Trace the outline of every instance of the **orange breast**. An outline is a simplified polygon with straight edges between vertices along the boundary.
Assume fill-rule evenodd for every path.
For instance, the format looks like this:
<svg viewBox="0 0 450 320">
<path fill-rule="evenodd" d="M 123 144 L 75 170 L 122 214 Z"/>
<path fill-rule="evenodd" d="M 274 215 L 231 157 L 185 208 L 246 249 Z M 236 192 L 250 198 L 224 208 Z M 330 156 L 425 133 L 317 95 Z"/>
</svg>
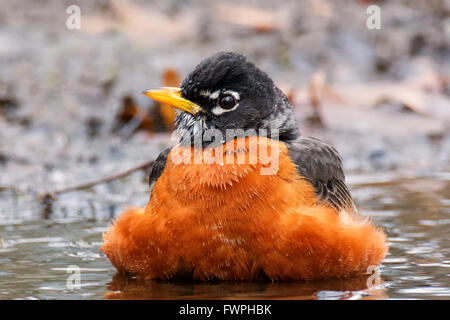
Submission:
<svg viewBox="0 0 450 320">
<path fill-rule="evenodd" d="M 273 280 L 310 279 L 351 276 L 365 273 L 369 265 L 378 265 L 384 257 L 387 250 L 384 233 L 369 222 L 356 219 L 348 214 L 317 203 L 312 185 L 298 174 L 284 144 L 261 137 L 250 137 L 228 142 L 225 146 L 204 154 L 202 164 L 200 155 L 190 148 L 175 147 L 170 153 L 164 172 L 155 184 L 150 200 L 145 208 L 128 208 L 104 236 L 104 244 L 102 248 L 119 271 L 131 273 L 140 277 L 165 279 L 180 276 L 192 277 L 196 279 L 247 280 L 267 277 Z M 265 148 L 267 144 L 270 156 L 266 156 Z"/>
</svg>

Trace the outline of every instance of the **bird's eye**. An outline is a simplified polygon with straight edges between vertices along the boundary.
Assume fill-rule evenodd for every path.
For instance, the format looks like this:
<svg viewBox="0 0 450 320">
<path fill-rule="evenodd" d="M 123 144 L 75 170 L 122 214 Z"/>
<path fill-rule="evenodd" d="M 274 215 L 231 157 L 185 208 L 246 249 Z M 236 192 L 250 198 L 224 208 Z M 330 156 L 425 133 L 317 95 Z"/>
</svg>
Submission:
<svg viewBox="0 0 450 320">
<path fill-rule="evenodd" d="M 230 94 L 226 94 L 226 95 L 221 96 L 218 101 L 219 106 L 224 109 L 227 110 L 232 109 L 236 104 L 236 100 L 234 96 Z"/>
</svg>

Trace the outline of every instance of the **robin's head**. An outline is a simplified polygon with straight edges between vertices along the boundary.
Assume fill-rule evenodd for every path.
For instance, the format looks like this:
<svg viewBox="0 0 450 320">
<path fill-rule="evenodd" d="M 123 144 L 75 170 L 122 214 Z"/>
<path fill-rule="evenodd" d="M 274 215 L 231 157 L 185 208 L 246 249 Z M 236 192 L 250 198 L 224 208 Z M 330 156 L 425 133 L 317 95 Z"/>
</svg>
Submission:
<svg viewBox="0 0 450 320">
<path fill-rule="evenodd" d="M 280 140 L 287 141 L 296 139 L 298 132 L 292 109 L 287 98 L 274 84 L 267 74 L 260 70 L 243 56 L 239 54 L 230 52 L 221 52 L 202 61 L 183 81 L 180 88 L 164 88 L 143 92 L 148 96 L 156 100 L 170 104 L 177 108 L 178 114 L 175 120 L 179 134 L 183 142 L 187 142 L 185 132 L 190 132 L 189 139 L 193 145 L 193 137 L 203 133 L 207 130 L 216 130 L 222 134 L 222 140 L 225 141 L 231 137 L 230 132 L 236 132 L 236 136 L 243 135 L 252 135 L 264 132 L 269 135 L 276 129 Z M 218 138 L 213 133 L 213 138 L 207 137 L 210 141 Z"/>
</svg>

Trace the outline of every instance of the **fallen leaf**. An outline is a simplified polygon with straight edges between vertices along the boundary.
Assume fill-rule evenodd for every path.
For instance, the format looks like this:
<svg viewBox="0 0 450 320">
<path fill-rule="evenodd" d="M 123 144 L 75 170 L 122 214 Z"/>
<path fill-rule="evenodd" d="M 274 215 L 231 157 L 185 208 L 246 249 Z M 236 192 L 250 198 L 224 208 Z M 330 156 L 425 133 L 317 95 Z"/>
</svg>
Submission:
<svg viewBox="0 0 450 320">
<path fill-rule="evenodd" d="M 277 17 L 274 13 L 268 10 L 246 6 L 238 5 L 222 4 L 217 7 L 217 16 L 220 21 L 249 28 L 259 33 L 273 32 L 280 29 L 279 19 Z"/>
<path fill-rule="evenodd" d="M 173 127 L 173 122 L 175 118 L 176 114 L 173 107 L 171 105 L 163 103 L 159 103 L 159 109 L 160 115 L 163 122 L 166 127 Z M 181 79 L 178 73 L 173 69 L 168 68 L 163 73 L 162 80 L 163 86 L 170 87 L 177 87 L 180 85 Z"/>
<path fill-rule="evenodd" d="M 118 131 L 121 130 L 131 123 L 132 127 L 127 129 L 127 131 L 132 131 L 128 133 L 134 132 L 138 130 L 144 130 L 148 132 L 153 132 L 155 128 L 153 120 L 148 111 L 142 110 L 134 101 L 133 97 L 129 96 L 125 96 L 122 100 L 122 107 L 116 117 L 116 122 L 114 126 L 114 131 Z"/>
<path fill-rule="evenodd" d="M 83 16 L 82 26 L 81 31 L 94 34 L 104 32 L 110 30 L 119 30 L 127 34 L 133 43 L 145 47 L 169 43 L 175 41 L 188 38 L 193 36 L 195 31 L 195 17 L 192 13 L 185 10 L 170 17 L 163 13 L 146 6 L 140 6 L 129 0 L 111 0 L 109 4 L 114 17 L 106 15 L 89 15 Z"/>
</svg>

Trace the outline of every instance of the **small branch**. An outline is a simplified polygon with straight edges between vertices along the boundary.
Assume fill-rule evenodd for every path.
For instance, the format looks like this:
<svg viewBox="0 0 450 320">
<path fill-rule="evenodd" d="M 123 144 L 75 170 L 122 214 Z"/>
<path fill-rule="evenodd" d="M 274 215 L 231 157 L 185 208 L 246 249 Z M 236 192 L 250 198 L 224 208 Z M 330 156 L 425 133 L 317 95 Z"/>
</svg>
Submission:
<svg viewBox="0 0 450 320">
<path fill-rule="evenodd" d="M 82 184 L 75 186 L 62 189 L 51 192 L 38 196 L 39 198 L 48 197 L 52 197 L 60 194 L 72 192 L 91 188 L 97 185 L 106 183 L 123 178 L 134 172 L 138 171 L 143 170 L 153 165 L 154 160 L 147 162 L 136 167 L 130 169 L 124 172 L 108 177 L 103 178 L 98 180 Z"/>
<path fill-rule="evenodd" d="M 5 152 L 0 150 L 0 163 L 5 163 L 9 161 L 13 161 L 23 165 L 27 165 L 31 162 L 27 159 L 13 154 L 9 154 Z"/>
</svg>

